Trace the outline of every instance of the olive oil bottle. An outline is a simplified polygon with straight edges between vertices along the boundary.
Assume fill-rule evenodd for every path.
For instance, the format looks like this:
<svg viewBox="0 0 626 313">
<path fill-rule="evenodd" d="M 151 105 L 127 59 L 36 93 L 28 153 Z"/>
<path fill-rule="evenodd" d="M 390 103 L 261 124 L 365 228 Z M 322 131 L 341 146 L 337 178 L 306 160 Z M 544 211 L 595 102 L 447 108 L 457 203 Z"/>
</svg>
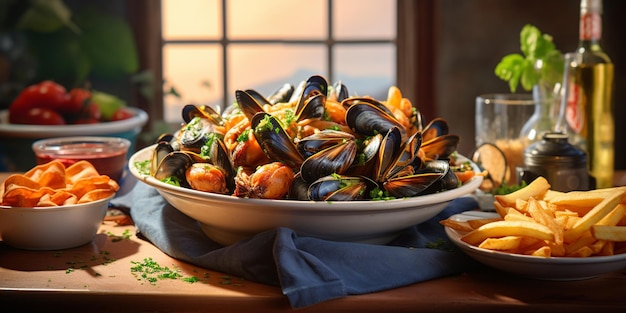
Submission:
<svg viewBox="0 0 626 313">
<path fill-rule="evenodd" d="M 580 31 L 579 44 L 576 52 L 566 54 L 565 59 L 564 93 L 563 97 L 564 113 L 571 142 L 587 152 L 589 173 L 595 178 L 597 188 L 604 188 L 613 186 L 614 164 L 614 123 L 612 97 L 613 90 L 614 68 L 610 57 L 602 50 L 600 43 L 602 28 L 602 0 L 581 0 Z"/>
</svg>

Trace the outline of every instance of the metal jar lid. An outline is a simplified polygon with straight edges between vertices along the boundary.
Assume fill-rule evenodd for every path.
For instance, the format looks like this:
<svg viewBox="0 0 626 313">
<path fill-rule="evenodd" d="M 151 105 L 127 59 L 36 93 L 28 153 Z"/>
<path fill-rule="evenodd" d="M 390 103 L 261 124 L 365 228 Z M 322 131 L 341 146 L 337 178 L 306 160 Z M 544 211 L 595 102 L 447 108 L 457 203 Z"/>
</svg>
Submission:
<svg viewBox="0 0 626 313">
<path fill-rule="evenodd" d="M 524 156 L 524 160 L 525 166 L 541 166 L 567 168 L 577 168 L 586 167 L 587 159 L 586 153 L 568 142 L 568 136 L 560 132 L 546 132 L 543 136 L 541 140 L 530 145 L 525 149 Z"/>
</svg>

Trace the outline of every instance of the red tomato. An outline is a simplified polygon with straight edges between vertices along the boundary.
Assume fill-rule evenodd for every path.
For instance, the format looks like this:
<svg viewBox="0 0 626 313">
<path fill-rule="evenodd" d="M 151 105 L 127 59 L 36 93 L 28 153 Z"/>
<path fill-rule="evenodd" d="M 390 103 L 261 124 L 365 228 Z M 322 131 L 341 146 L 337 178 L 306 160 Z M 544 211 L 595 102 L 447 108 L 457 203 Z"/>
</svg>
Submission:
<svg viewBox="0 0 626 313">
<path fill-rule="evenodd" d="M 88 104 L 91 98 L 91 93 L 89 90 L 82 88 L 74 88 L 70 90 L 70 91 L 65 103 L 59 110 L 61 113 L 68 114 L 76 114 L 80 112 L 82 108 Z"/>
<path fill-rule="evenodd" d="M 21 124 L 50 125 L 62 125 L 66 124 L 65 120 L 60 114 L 55 111 L 51 109 L 45 108 L 31 108 L 23 114 L 15 115 L 10 115 L 14 118 L 10 123 Z"/>
<path fill-rule="evenodd" d="M 134 116 L 133 112 L 129 109 L 125 107 L 124 107 L 117 109 L 113 114 L 110 121 L 116 121 L 128 119 L 133 117 Z"/>
<path fill-rule="evenodd" d="M 56 110 L 62 107 L 67 100 L 68 96 L 66 89 L 61 85 L 49 80 L 45 80 L 37 84 L 31 85 L 22 90 L 10 106 L 9 110 L 24 112 L 32 108 L 38 107 L 39 108 L 47 108 Z"/>
</svg>

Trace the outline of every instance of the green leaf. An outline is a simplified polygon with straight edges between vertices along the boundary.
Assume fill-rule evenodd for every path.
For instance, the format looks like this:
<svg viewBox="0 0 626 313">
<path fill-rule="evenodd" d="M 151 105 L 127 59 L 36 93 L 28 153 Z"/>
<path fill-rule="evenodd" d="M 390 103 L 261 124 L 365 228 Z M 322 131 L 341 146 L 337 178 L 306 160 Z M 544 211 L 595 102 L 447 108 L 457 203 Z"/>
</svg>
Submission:
<svg viewBox="0 0 626 313">
<path fill-rule="evenodd" d="M 522 29 L 520 36 L 520 49 L 524 55 L 528 58 L 535 59 L 535 54 L 537 50 L 538 40 L 541 36 L 541 32 L 535 27 L 531 25 L 525 25 Z"/>
<path fill-rule="evenodd" d="M 508 82 L 511 91 L 515 92 L 520 83 L 523 89 L 529 91 L 540 81 L 544 80 L 548 83 L 555 83 L 562 80 L 563 67 L 562 54 L 556 47 L 551 36 L 547 34 L 542 34 L 538 28 L 527 23 L 522 29 L 520 33 L 520 49 L 523 55 L 519 54 L 511 54 L 506 56 L 496 65 L 495 74 L 501 79 Z M 541 68 L 536 68 L 535 64 L 541 60 Z"/>
<path fill-rule="evenodd" d="M 49 33 L 57 31 L 66 26 L 77 34 L 80 30 L 71 20 L 71 12 L 62 0 L 31 0 L 31 5 L 21 17 L 16 26 L 21 29 L 30 30 L 40 32 Z"/>
<path fill-rule="evenodd" d="M 510 91 L 515 92 L 524 68 L 526 61 L 522 55 L 518 54 L 511 54 L 504 57 L 496 67 L 495 72 L 496 76 L 504 80 L 509 82 Z"/>
<path fill-rule="evenodd" d="M 520 80 L 522 87 L 526 90 L 531 90 L 534 85 L 538 82 L 541 77 L 541 72 L 536 70 L 534 67 L 534 62 L 530 62 L 529 60 L 525 60 L 522 70 L 521 80 Z"/>
<path fill-rule="evenodd" d="M 117 78 L 124 75 L 131 74 L 137 71 L 139 67 L 139 63 L 134 38 L 129 25 L 123 19 L 102 13 L 92 9 L 90 9 L 76 13 L 76 22 L 83 30 L 83 34 L 80 38 L 81 45 L 89 56 L 91 61 L 94 74 L 109 78 Z"/>
</svg>

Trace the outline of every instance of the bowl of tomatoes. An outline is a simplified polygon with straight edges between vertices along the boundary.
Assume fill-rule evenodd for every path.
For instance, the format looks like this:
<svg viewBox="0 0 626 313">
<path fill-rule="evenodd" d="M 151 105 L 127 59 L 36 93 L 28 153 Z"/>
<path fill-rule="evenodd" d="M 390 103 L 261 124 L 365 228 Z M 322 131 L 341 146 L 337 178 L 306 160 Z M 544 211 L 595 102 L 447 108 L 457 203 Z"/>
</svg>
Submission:
<svg viewBox="0 0 626 313">
<path fill-rule="evenodd" d="M 21 172 L 33 167 L 37 164 L 32 146 L 35 141 L 48 138 L 76 136 L 93 136 L 116 137 L 127 139 L 132 143 L 128 151 L 134 151 L 137 136 L 148 119 L 147 113 L 140 109 L 128 106 L 120 99 L 112 95 L 90 89 L 77 87 L 69 90 L 57 83 L 48 80 L 31 85 L 22 90 L 7 109 L 0 111 L 0 171 Z"/>
</svg>

